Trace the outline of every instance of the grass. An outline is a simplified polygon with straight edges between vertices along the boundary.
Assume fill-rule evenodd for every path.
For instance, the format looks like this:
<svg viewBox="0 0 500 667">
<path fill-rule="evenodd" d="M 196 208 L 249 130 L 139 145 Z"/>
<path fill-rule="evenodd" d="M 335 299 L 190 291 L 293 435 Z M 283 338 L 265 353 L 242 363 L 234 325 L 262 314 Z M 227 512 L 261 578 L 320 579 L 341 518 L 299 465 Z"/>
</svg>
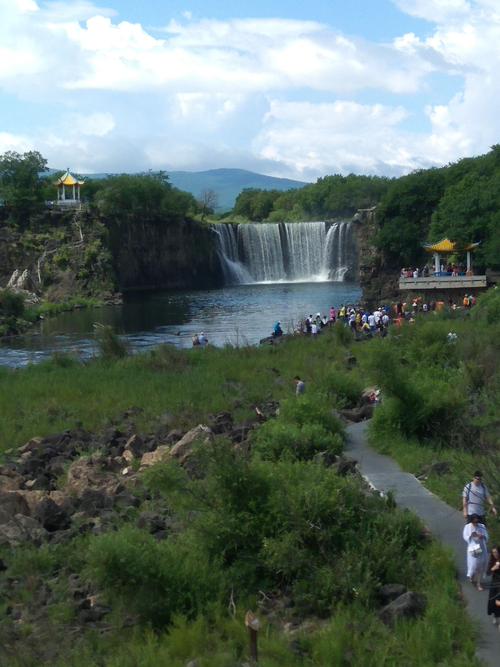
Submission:
<svg viewBox="0 0 500 667">
<path fill-rule="evenodd" d="M 233 667 L 247 660 L 248 638 L 242 619 L 247 608 L 256 609 L 260 591 L 294 600 L 287 619 L 304 624 L 293 637 L 282 631 L 287 615 L 268 623 L 263 613 L 259 644 L 265 667 L 381 666 L 446 664 L 452 667 L 476 665 L 474 630 L 466 616 L 450 556 L 439 544 L 422 541 L 419 521 L 365 492 L 357 479 L 343 479 L 313 459 L 318 449 L 340 452 L 343 432 L 331 411 L 355 404 L 363 388 L 376 380 L 385 385 L 379 374 L 397 362 L 404 369 L 388 382 L 372 435 L 377 446 L 386 448 L 409 468 L 420 468 L 435 459 L 450 461 L 450 474 L 429 480 L 429 486 L 451 501 L 459 497 L 464 482 L 462 469 L 479 459 L 473 447 L 446 447 L 446 430 L 435 439 L 407 435 L 428 432 L 419 421 L 436 419 L 434 393 L 422 391 L 429 381 L 421 367 L 413 368 L 425 350 L 430 375 L 437 372 L 461 386 L 480 385 L 481 377 L 461 364 L 462 348 L 449 349 L 442 339 L 448 323 L 406 330 L 393 340 L 353 345 L 341 325 L 315 340 L 300 338 L 275 347 L 178 351 L 166 346 L 142 355 L 97 359 L 85 364 L 65 356 L 22 370 L 0 370 L 0 449 L 16 447 L 30 438 L 81 425 L 94 431 L 110 423 L 132 406 L 143 409 L 136 417 L 138 430 L 154 429 L 162 418 L 175 427 L 191 427 L 223 409 L 231 411 L 237 421 L 255 417 L 254 406 L 280 400 L 280 416 L 255 432 L 253 453 L 247 455 L 221 440 L 197 453 L 204 476 L 191 478 L 179 466 L 156 466 L 142 479 L 148 494 L 142 506 L 116 519 L 109 533 L 78 537 L 65 544 L 0 552 L 19 587 L 6 593 L 0 574 L 0 605 L 19 604 L 35 609 L 38 591 L 48 583 L 52 591 L 43 622 L 28 615 L 22 627 L 26 640 L 17 657 L 7 656 L 12 667 L 57 666 L 115 667 L 184 666 L 192 659 L 201 667 Z M 107 635 L 85 631 L 75 644 L 66 631 L 74 619 L 67 582 L 70 573 L 79 573 L 112 609 Z M 427 609 L 423 617 L 388 628 L 377 618 L 377 589 L 385 583 L 400 583 L 427 596 Z M 136 514 L 144 509 L 163 512 L 167 506 L 177 526 L 167 539 L 159 542 L 135 525 Z M 40 637 L 61 637 L 57 651 L 38 655 L 31 649 Z M 306 396 L 296 399 L 293 379 L 298 374 L 306 380 Z M 405 422 L 414 406 L 401 404 L 417 394 L 419 408 L 411 425 Z M 459 409 L 444 396 L 438 406 L 451 410 Z M 134 629 L 124 631 L 122 622 L 132 614 Z M 236 604 L 232 614 L 227 602 L 233 594 Z M 466 340 L 467 322 L 458 335 Z"/>
<path fill-rule="evenodd" d="M 209 414 L 228 409 L 233 410 L 237 419 L 244 420 L 255 416 L 254 406 L 271 399 L 278 400 L 294 394 L 293 377 L 298 374 L 305 378 L 309 392 L 320 391 L 327 372 L 333 365 L 343 366 L 347 350 L 336 343 L 334 336 L 326 335 L 319 340 L 298 340 L 277 347 L 180 351 L 165 346 L 153 352 L 113 361 L 95 360 L 87 364 L 63 357 L 21 370 L 0 369 L 0 451 L 21 445 L 31 437 L 42 436 L 80 425 L 88 429 L 99 429 L 133 406 L 145 410 L 137 420 L 140 428 L 152 428 L 160 416 L 167 412 L 175 416 L 175 422 L 180 426 L 192 426 L 205 420 Z"/>
</svg>

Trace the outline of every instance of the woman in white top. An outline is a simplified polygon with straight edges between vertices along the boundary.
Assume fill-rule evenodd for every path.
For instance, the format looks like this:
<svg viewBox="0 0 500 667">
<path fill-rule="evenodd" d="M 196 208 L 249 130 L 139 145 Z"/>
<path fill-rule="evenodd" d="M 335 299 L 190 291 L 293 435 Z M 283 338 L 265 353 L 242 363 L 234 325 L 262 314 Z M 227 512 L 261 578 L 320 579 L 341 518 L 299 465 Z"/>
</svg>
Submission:
<svg viewBox="0 0 500 667">
<path fill-rule="evenodd" d="M 489 538 L 487 529 L 484 524 L 480 523 L 478 515 L 474 514 L 471 518 L 471 522 L 465 525 L 463 532 L 463 538 L 467 545 L 467 578 L 473 583 L 475 583 L 479 591 L 483 590 L 481 583 L 485 572 L 488 560 L 488 552 L 487 543 Z"/>
</svg>

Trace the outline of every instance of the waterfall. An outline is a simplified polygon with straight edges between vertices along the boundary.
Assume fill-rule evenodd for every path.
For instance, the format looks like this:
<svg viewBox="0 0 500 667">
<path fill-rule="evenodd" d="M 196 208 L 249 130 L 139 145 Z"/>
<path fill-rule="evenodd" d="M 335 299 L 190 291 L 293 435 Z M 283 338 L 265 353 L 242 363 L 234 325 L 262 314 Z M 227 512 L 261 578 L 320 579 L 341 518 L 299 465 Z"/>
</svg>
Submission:
<svg viewBox="0 0 500 667">
<path fill-rule="evenodd" d="M 351 222 L 344 221 L 331 224 L 323 222 L 283 223 L 213 224 L 212 228 L 218 238 L 218 250 L 226 284 L 264 283 L 271 282 L 310 282 L 343 281 L 349 270 L 353 268 L 355 257 L 354 244 Z"/>
</svg>

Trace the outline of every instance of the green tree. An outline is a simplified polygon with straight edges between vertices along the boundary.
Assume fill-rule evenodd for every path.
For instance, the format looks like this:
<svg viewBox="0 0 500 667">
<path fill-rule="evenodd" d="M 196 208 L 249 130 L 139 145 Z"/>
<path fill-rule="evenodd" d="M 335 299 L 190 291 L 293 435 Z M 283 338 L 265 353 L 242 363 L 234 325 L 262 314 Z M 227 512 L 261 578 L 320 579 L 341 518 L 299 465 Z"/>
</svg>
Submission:
<svg viewBox="0 0 500 667">
<path fill-rule="evenodd" d="M 95 196 L 97 206 L 101 214 L 121 226 L 132 223 L 143 222 L 178 222 L 184 220 L 190 212 L 196 211 L 196 201 L 192 195 L 172 187 L 165 173 L 161 172 L 156 174 L 136 175 L 122 175 L 106 179 Z"/>
<path fill-rule="evenodd" d="M 31 215 L 41 210 L 44 202 L 43 191 L 44 180 L 40 177 L 47 169 L 47 162 L 39 152 L 31 151 L 20 154 L 16 152 L 10 151 L 0 156 L 0 198 L 3 199 L 13 221 L 24 226 L 28 226 Z"/>
</svg>

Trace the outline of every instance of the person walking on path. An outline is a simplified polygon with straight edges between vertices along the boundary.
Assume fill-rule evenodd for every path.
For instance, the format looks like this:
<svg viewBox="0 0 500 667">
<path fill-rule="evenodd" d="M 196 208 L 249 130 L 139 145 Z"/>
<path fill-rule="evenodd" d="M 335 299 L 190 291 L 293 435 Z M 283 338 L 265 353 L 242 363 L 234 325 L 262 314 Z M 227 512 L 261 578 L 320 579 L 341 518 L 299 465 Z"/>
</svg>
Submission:
<svg viewBox="0 0 500 667">
<path fill-rule="evenodd" d="M 495 545 L 492 549 L 487 569 L 487 574 L 491 575 L 491 580 L 489 590 L 487 613 L 493 617 L 493 624 L 497 626 L 497 627 L 500 632 L 500 547 Z"/>
<path fill-rule="evenodd" d="M 474 474 L 473 480 L 464 486 L 462 495 L 463 503 L 463 514 L 468 524 L 474 514 L 479 516 L 480 523 L 485 524 L 486 515 L 485 508 L 486 503 L 489 504 L 494 515 L 497 516 L 497 511 L 486 485 L 484 484 L 481 471 L 477 470 Z"/>
<path fill-rule="evenodd" d="M 484 524 L 480 523 L 479 516 L 475 514 L 471 516 L 471 521 L 464 526 L 463 533 L 463 538 L 467 545 L 467 579 L 476 585 L 478 591 L 484 590 L 482 586 L 482 578 L 485 573 L 488 560 L 487 544 L 488 540 L 488 532 Z"/>
<path fill-rule="evenodd" d="M 298 396 L 303 395 L 305 392 L 305 383 L 299 376 L 295 376 L 294 380 L 296 387 L 295 393 L 297 397 Z"/>
</svg>

